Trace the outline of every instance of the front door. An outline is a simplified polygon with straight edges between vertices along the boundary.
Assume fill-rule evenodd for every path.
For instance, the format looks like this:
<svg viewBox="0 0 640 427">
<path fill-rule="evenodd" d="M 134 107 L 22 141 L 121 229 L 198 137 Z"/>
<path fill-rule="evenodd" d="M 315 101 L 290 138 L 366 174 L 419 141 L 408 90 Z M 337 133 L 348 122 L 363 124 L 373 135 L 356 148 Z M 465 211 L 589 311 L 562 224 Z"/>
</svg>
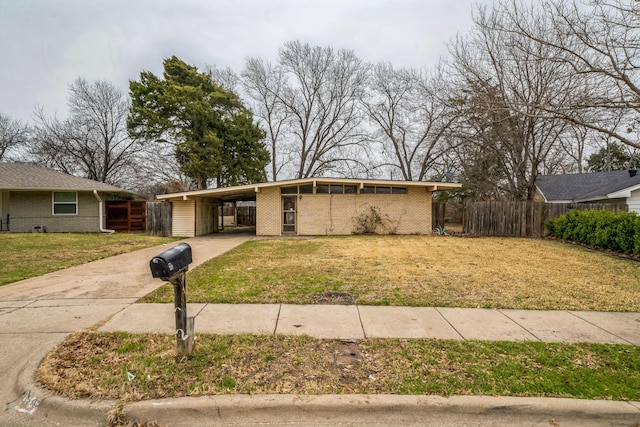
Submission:
<svg viewBox="0 0 640 427">
<path fill-rule="evenodd" d="M 296 202 L 297 196 L 283 196 L 283 233 L 296 233 Z"/>
</svg>

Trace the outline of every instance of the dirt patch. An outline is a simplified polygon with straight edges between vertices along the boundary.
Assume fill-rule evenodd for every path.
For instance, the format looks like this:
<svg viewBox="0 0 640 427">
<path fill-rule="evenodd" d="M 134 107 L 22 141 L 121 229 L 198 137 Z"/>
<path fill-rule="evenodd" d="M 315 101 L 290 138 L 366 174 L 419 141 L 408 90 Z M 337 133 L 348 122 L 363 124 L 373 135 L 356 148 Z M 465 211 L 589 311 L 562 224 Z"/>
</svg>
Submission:
<svg viewBox="0 0 640 427">
<path fill-rule="evenodd" d="M 323 291 L 323 292 L 316 294 L 311 295 L 311 297 L 313 304 L 324 305 L 355 305 L 355 298 L 351 295 L 347 293 L 343 292 L 335 291 Z"/>
<path fill-rule="evenodd" d="M 357 343 L 354 341 L 342 341 L 336 345 L 334 352 L 334 363 L 338 368 L 351 366 L 355 364 L 361 363 L 365 360 L 359 348 Z"/>
</svg>

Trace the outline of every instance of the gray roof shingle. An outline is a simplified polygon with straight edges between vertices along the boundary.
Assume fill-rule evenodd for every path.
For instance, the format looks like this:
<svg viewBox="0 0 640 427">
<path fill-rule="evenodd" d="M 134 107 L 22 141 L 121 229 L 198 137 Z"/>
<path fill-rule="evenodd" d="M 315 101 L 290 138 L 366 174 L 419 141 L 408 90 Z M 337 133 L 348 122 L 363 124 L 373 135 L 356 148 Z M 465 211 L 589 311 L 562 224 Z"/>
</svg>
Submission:
<svg viewBox="0 0 640 427">
<path fill-rule="evenodd" d="M 536 179 L 536 186 L 544 196 L 546 200 L 550 202 L 571 201 L 585 201 L 606 199 L 608 194 L 640 184 L 640 174 L 631 177 L 628 170 L 622 171 L 616 171 L 576 174 L 554 175 L 539 175 Z"/>
<path fill-rule="evenodd" d="M 97 190 L 102 192 L 134 194 L 126 190 L 107 184 L 88 179 L 76 177 L 68 174 L 29 164 L 19 163 L 4 163 L 0 162 L 0 190 L 58 190 L 81 191 L 88 191 Z"/>
</svg>

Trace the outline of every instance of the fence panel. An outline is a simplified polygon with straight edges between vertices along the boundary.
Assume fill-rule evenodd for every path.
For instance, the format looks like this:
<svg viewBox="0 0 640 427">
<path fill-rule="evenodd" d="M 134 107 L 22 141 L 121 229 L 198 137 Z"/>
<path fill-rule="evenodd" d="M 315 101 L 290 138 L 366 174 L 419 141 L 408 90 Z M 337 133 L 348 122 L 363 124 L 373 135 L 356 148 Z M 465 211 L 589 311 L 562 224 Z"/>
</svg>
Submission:
<svg viewBox="0 0 640 427">
<path fill-rule="evenodd" d="M 485 202 L 470 202 L 465 205 L 463 224 L 465 233 L 482 236 L 529 237 L 543 237 L 549 232 L 544 225 L 548 219 L 555 218 L 573 209 L 588 210 L 586 209 L 606 210 L 617 212 L 629 210 L 626 204 L 607 204 L 603 203 L 593 204 L 572 203 L 566 204 L 520 201 L 487 201 Z"/>
<path fill-rule="evenodd" d="M 105 204 L 105 222 L 106 228 L 120 232 L 146 232 L 146 201 L 107 201 Z"/>
<path fill-rule="evenodd" d="M 147 202 L 146 223 L 146 234 L 154 236 L 167 237 L 172 235 L 172 214 L 171 203 L 163 201 L 164 202 Z"/>
</svg>

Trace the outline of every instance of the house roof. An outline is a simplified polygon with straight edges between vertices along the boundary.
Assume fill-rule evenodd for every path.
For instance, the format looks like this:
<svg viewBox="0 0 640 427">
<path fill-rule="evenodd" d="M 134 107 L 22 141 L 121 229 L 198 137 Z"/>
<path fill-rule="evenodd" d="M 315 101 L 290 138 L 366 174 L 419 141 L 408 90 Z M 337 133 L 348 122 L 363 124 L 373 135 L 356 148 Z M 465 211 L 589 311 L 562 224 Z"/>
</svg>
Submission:
<svg viewBox="0 0 640 427">
<path fill-rule="evenodd" d="M 218 188 L 193 191 L 160 195 L 156 196 L 160 200 L 180 199 L 187 200 L 193 197 L 210 197 L 222 200 L 255 200 L 255 193 L 259 192 L 261 188 L 280 187 L 310 184 L 314 185 L 319 184 L 348 184 L 362 186 L 368 185 L 391 186 L 414 187 L 423 187 L 431 191 L 447 190 L 459 188 L 463 185 L 458 183 L 434 182 L 410 181 L 382 180 L 371 180 L 339 178 L 328 178 L 317 177 L 313 178 L 309 178 L 279 181 Z"/>
<path fill-rule="evenodd" d="M 585 202 L 612 198 L 629 197 L 629 195 L 623 195 L 640 187 L 640 174 L 631 177 L 628 170 L 616 171 L 576 174 L 554 175 L 539 175 L 536 179 L 536 186 L 547 202 Z"/>
<path fill-rule="evenodd" d="M 107 184 L 92 180 L 77 177 L 64 173 L 30 164 L 18 163 L 4 163 L 0 162 L 0 190 L 9 190 L 34 191 L 38 190 L 53 191 L 91 191 L 96 190 L 102 192 L 135 195 L 127 190 Z"/>
</svg>

